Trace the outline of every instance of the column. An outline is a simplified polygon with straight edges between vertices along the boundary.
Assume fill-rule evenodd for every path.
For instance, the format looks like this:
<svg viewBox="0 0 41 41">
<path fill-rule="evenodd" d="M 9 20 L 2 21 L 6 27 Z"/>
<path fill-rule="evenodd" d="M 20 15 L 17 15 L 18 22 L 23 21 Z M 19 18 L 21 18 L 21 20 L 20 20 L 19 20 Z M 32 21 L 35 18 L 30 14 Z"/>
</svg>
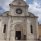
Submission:
<svg viewBox="0 0 41 41">
<path fill-rule="evenodd" d="M 10 41 L 10 24 L 11 18 L 10 16 L 8 22 L 7 33 L 7 37 L 6 41 Z"/>
</svg>

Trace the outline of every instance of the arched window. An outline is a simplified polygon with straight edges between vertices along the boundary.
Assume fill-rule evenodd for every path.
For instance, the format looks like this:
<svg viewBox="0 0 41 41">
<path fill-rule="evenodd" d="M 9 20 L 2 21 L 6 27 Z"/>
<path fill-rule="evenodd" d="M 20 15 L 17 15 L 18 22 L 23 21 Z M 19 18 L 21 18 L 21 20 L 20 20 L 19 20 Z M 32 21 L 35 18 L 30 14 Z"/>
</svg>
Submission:
<svg viewBox="0 0 41 41">
<path fill-rule="evenodd" d="M 33 26 L 31 24 L 31 33 L 33 33 Z"/>
<path fill-rule="evenodd" d="M 6 32 L 6 24 L 4 24 L 3 34 L 4 33 Z"/>
</svg>

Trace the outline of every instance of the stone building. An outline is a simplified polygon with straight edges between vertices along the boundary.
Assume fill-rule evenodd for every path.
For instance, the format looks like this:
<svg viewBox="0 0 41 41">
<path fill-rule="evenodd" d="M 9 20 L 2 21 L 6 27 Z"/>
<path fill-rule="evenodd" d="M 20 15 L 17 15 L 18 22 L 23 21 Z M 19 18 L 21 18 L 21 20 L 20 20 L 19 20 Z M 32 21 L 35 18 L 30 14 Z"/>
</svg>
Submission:
<svg viewBox="0 0 41 41">
<path fill-rule="evenodd" d="M 28 11 L 29 4 L 28 6 L 24 0 L 14 0 L 13 2 L 9 4 L 10 8 L 10 11 L 4 12 L 3 15 L 0 15 L 0 41 L 36 41 L 37 38 L 38 40 L 38 23 L 37 19 L 38 17 L 33 14 L 29 12 Z"/>
<path fill-rule="evenodd" d="M 41 39 L 41 24 L 38 25 L 39 35 L 39 39 Z"/>
</svg>

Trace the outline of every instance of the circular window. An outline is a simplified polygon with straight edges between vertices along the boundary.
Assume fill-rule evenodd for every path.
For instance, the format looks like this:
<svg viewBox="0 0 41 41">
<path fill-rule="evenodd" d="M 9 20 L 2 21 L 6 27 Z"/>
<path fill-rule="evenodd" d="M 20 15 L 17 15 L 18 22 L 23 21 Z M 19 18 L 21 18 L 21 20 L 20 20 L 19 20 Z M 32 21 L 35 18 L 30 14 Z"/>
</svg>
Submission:
<svg viewBox="0 0 41 41">
<path fill-rule="evenodd" d="M 22 10 L 19 8 L 17 8 L 16 11 L 17 14 L 22 14 Z"/>
</svg>

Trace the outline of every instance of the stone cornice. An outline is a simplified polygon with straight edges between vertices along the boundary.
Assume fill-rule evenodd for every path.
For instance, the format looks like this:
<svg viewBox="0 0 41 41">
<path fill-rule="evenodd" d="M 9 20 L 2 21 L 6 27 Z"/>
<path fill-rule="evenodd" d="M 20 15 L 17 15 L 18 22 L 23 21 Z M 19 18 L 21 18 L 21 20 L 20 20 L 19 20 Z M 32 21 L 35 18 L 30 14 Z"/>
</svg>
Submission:
<svg viewBox="0 0 41 41">
<path fill-rule="evenodd" d="M 39 18 L 36 16 L 32 16 L 34 17 L 30 16 L 9 16 L 11 15 L 7 16 L 1 16 L 0 14 L 0 17 L 20 17 L 29 18 L 27 17 L 34 18 Z"/>
</svg>

